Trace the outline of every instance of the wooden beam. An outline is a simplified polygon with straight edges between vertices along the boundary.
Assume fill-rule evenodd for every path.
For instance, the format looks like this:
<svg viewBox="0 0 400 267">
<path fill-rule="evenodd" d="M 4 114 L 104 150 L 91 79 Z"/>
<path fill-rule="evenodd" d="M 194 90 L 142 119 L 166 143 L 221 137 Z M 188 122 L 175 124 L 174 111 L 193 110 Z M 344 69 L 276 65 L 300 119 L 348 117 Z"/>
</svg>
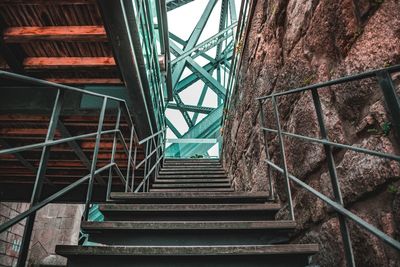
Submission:
<svg viewBox="0 0 400 267">
<path fill-rule="evenodd" d="M 4 30 L 3 34 L 4 42 L 7 43 L 19 43 L 40 40 L 63 41 L 107 41 L 107 36 L 105 30 L 103 26 L 50 26 L 48 27 L 11 27 Z"/>
<path fill-rule="evenodd" d="M 8 5 L 12 4 L 17 5 L 83 5 L 92 4 L 96 3 L 96 0 L 0 0 L 0 4 L 6 4 Z"/>
<path fill-rule="evenodd" d="M 24 60 L 23 64 L 26 69 L 46 69 L 53 68 L 57 69 L 62 68 L 86 68 L 101 67 L 106 68 L 113 67 L 117 66 L 113 57 L 29 57 Z"/>
<path fill-rule="evenodd" d="M 118 85 L 123 84 L 122 80 L 117 78 L 49 78 L 45 80 L 52 82 L 63 84 L 97 84 L 95 85 L 102 84 L 114 84 Z"/>
</svg>

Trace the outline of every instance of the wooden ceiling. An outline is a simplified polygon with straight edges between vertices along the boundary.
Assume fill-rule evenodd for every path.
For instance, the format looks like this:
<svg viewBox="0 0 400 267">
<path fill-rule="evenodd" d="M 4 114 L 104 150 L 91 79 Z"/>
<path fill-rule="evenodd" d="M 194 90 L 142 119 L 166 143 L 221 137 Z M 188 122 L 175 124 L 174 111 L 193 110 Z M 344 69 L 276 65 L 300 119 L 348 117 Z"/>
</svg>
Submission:
<svg viewBox="0 0 400 267">
<path fill-rule="evenodd" d="M 0 46 L 1 50 L 0 61 L 0 68 L 3 69 L 60 83 L 69 84 L 108 84 L 113 85 L 122 84 L 121 76 L 114 58 L 112 49 L 105 30 L 102 17 L 96 1 L 90 0 L 0 0 Z"/>
<path fill-rule="evenodd" d="M 0 69 L 19 73 L 59 83 L 78 85 L 122 85 L 121 75 L 113 55 L 113 51 L 105 30 L 98 5 L 95 0 L 0 0 Z M 84 139 L 52 147 L 46 175 L 46 186 L 54 187 L 67 185 L 88 174 L 95 144 L 95 138 Z M 21 197 L 29 199 L 40 159 L 41 149 L 32 150 L 14 154 L 0 155 L 0 201 L 9 193 L 11 199 L 16 192 L 21 192 Z M 0 150 L 8 148 L 43 142 L 45 138 L 50 118 L 49 114 L 34 112 L 27 114 L 16 114 L 12 111 L 3 109 L 0 113 Z M 72 114 L 62 114 L 56 130 L 56 139 L 96 132 L 98 125 L 98 113 L 94 112 L 83 113 L 79 111 Z M 113 136 L 102 136 L 97 167 L 102 167 L 110 162 L 113 140 Z M 119 140 L 115 160 L 124 175 L 127 171 L 127 156 Z M 107 114 L 103 130 L 112 129 L 115 125 L 115 115 Z M 121 121 L 121 129 L 125 138 L 125 142 L 129 143 L 130 130 L 126 121 Z M 96 178 L 95 185 L 104 188 L 108 175 L 108 171 Z M 139 147 L 137 158 L 138 162 L 143 159 L 143 148 Z M 123 187 L 114 171 L 115 185 Z M 137 174 L 138 183 L 143 176 L 142 168 Z M 0 87 L 7 84 L 0 79 Z M 26 185 L 27 191 L 21 191 Z"/>
</svg>

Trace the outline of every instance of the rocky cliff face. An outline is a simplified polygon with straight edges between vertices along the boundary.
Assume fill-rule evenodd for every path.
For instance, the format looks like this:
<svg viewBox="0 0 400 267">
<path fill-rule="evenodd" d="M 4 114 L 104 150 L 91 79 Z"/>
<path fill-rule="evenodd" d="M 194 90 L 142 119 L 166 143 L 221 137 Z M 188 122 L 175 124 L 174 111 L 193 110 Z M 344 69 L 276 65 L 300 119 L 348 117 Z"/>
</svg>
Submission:
<svg viewBox="0 0 400 267">
<path fill-rule="evenodd" d="M 224 142 L 223 163 L 237 190 L 248 191 L 268 190 L 268 170 L 264 161 L 266 157 L 263 135 L 260 131 L 260 106 L 255 97 L 333 79 L 344 76 L 400 63 L 400 0 L 289 0 L 275 1 L 257 0 L 246 43 L 241 52 L 243 57 L 238 79 L 238 86 L 223 129 Z M 391 117 L 387 112 L 381 91 L 375 78 L 322 89 L 320 94 L 329 140 L 399 155 L 400 151 L 399 141 L 390 127 Z M 394 238 L 400 240 L 400 165 L 396 162 L 343 149 L 334 149 L 334 156 L 343 196 L 346 207 Z M 302 242 L 318 242 L 321 246 L 321 252 L 313 260 L 323 266 L 344 266 L 344 262 L 338 222 L 330 208 L 309 193 L 293 185 L 293 197 L 296 219 L 298 224 L 297 231 L 293 238 Z M 323 146 L 285 137 L 287 159 L 289 172 L 328 196 L 333 197 Z M 277 98 L 282 126 L 285 131 L 312 137 L 321 137 L 310 92 Z M 350 222 L 351 231 L 357 266 L 400 266 L 399 255 L 380 241 Z M 269 133 L 267 137 L 272 159 L 276 164 L 281 162 L 278 141 L 275 135 Z M 284 204 L 287 199 L 284 187 L 284 178 L 273 171 L 273 179 L 279 199 Z M 276 129 L 271 102 L 265 102 L 263 106 L 267 127 Z M 393 75 L 394 83 L 399 89 L 400 75 Z M 287 211 L 284 207 L 279 214 L 280 219 L 287 217 Z"/>
</svg>

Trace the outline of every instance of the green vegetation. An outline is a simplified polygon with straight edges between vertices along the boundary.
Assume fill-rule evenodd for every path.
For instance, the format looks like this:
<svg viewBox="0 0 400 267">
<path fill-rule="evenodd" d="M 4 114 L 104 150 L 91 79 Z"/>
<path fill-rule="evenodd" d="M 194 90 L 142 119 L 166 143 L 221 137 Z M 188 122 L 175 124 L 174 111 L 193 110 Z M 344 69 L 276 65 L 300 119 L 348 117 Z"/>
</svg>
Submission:
<svg viewBox="0 0 400 267">
<path fill-rule="evenodd" d="M 396 185 L 392 184 L 390 184 L 389 186 L 388 184 L 387 191 L 392 194 L 396 194 L 400 191 L 398 187 Z"/>
</svg>

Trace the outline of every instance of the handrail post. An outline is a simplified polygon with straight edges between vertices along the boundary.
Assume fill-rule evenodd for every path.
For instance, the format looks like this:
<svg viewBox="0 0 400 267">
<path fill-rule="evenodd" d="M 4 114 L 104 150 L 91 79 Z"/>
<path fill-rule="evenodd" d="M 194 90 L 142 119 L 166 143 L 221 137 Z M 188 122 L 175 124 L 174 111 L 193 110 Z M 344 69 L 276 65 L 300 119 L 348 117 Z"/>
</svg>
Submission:
<svg viewBox="0 0 400 267">
<path fill-rule="evenodd" d="M 163 166 L 165 165 L 165 161 L 166 145 L 166 132 L 167 128 L 165 126 L 163 133 L 163 145 L 162 152 L 163 156 L 162 165 Z"/>
<path fill-rule="evenodd" d="M 131 186 L 131 192 L 134 192 L 134 184 L 135 178 L 136 164 L 137 154 L 137 150 L 138 144 L 136 144 L 134 150 L 134 155 L 132 171 Z"/>
<path fill-rule="evenodd" d="M 273 95 L 272 100 L 272 101 L 274 109 L 274 113 L 276 118 L 276 123 L 278 134 L 279 141 L 280 145 L 280 149 L 282 156 L 283 167 L 286 186 L 286 190 L 288 195 L 289 215 L 289 216 L 291 220 L 295 220 L 293 206 L 292 200 L 290 183 L 287 165 L 285 151 L 284 141 L 283 139 L 281 126 L 280 121 L 278 108 L 275 97 Z"/>
<path fill-rule="evenodd" d="M 85 204 L 85 207 L 83 215 L 83 220 L 87 220 L 89 215 L 90 204 L 92 197 L 92 193 L 94 181 L 94 176 L 97 164 L 97 160 L 99 149 L 101 139 L 102 131 L 104 120 L 108 98 L 104 97 L 102 106 L 99 118 L 98 128 L 96 138 L 95 144 L 92 161 L 91 167 L 90 176 Z"/>
<path fill-rule="evenodd" d="M 145 187 L 147 172 L 148 158 L 147 160 L 149 145 L 149 141 L 146 141 L 146 145 L 145 160 L 144 172 L 143 179 L 142 188 L 142 192 L 145 192 Z"/>
<path fill-rule="evenodd" d="M 340 184 L 337 175 L 332 149 L 331 145 L 324 144 L 325 155 L 326 155 L 330 177 L 335 200 L 337 203 L 343 206 L 343 200 L 340 188 Z M 337 214 L 339 219 L 341 235 L 343 240 L 347 266 L 354 267 L 355 263 L 350 234 L 347 224 L 346 219 L 343 215 Z M 312 89 L 311 91 L 319 126 L 322 140 L 328 140 L 328 136 L 324 120 L 322 108 L 320 98 L 317 89 Z"/>
<path fill-rule="evenodd" d="M 128 192 L 129 186 L 130 166 L 131 168 L 132 152 L 133 139 L 134 133 L 134 129 L 132 126 L 130 137 L 129 150 L 127 166 L 126 182 L 125 187 L 125 192 Z M 133 165 L 133 167 L 133 173 L 135 170 Z"/>
<path fill-rule="evenodd" d="M 387 70 L 379 71 L 376 74 L 379 84 L 382 90 L 385 101 L 389 112 L 391 116 L 392 123 L 395 130 L 395 134 L 398 139 L 400 139 L 400 101 L 391 77 Z"/>
<path fill-rule="evenodd" d="M 148 170 L 146 171 L 147 175 L 146 175 L 147 177 L 145 181 L 144 188 L 145 186 L 145 191 L 143 192 L 148 192 L 149 188 L 149 182 L 151 174 L 150 169 L 151 171 L 152 157 L 153 159 L 152 149 L 154 141 L 154 137 L 149 140 L 150 145 L 149 146 L 149 153 L 150 155 L 148 161 L 149 161 L 147 165 Z"/>
<path fill-rule="evenodd" d="M 47 165 L 50 155 L 51 146 L 46 145 L 42 148 L 42 152 L 36 176 L 36 178 L 31 198 L 30 206 L 32 206 L 39 202 L 42 190 L 44 180 L 47 169 Z M 21 245 L 20 252 L 17 263 L 17 267 L 24 267 L 27 259 L 32 232 L 36 215 L 36 212 L 34 212 L 26 219 L 24 231 Z M 55 134 L 64 99 L 64 90 L 58 89 L 55 100 L 47 132 L 45 142 L 50 141 L 54 139 Z"/>
<path fill-rule="evenodd" d="M 269 178 L 268 176 L 270 191 L 270 197 L 269 195 L 270 200 L 274 200 L 275 198 L 275 194 L 272 179 L 272 171 L 270 166 L 268 164 L 268 170 Z M 267 134 L 265 130 L 261 129 L 262 133 L 263 133 L 264 147 L 267 159 L 270 160 L 270 155 L 268 145 Z M 260 112 L 260 118 L 261 128 L 265 127 L 265 117 L 263 109 L 263 100 L 259 100 Z"/>
<path fill-rule="evenodd" d="M 109 201 L 112 187 L 113 172 L 113 168 L 110 168 L 109 171 L 109 175 L 108 179 L 107 188 L 106 201 Z M 111 157 L 110 163 L 115 163 L 115 156 L 117 145 L 117 134 L 115 131 L 113 138 L 113 143 Z M 119 103 L 118 107 L 117 116 L 115 126 L 115 130 L 119 130 L 120 124 L 121 112 L 121 108 Z M 124 138 L 122 135 L 121 138 Z"/>
</svg>

